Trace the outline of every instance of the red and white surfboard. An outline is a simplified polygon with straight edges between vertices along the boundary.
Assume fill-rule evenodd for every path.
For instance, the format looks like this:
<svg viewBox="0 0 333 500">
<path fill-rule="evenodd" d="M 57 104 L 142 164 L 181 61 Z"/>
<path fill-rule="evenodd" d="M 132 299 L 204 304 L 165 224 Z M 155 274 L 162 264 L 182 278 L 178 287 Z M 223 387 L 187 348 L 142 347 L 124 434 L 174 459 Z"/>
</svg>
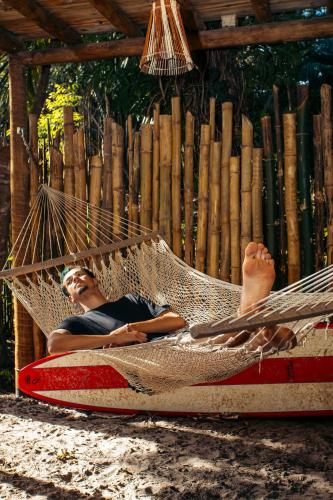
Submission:
<svg viewBox="0 0 333 500">
<path fill-rule="evenodd" d="M 188 415 L 211 414 L 254 416 L 302 416 L 333 415 L 333 325 L 327 330 L 326 325 L 320 324 L 308 336 L 304 346 L 298 346 L 289 353 L 284 352 L 267 359 L 226 380 L 213 383 L 201 384 L 151 396 L 136 392 L 129 388 L 125 378 L 92 351 L 84 351 L 51 356 L 30 364 L 21 370 L 19 376 L 19 390 L 28 395 L 43 401 L 74 408 L 125 414 L 148 413 L 171 415 Z"/>
</svg>

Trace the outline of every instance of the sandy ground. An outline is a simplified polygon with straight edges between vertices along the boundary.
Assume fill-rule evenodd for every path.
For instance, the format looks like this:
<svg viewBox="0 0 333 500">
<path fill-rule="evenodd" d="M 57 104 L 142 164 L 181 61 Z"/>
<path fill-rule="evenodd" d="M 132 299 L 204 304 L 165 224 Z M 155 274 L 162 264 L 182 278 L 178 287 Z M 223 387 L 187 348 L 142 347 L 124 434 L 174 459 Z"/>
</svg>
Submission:
<svg viewBox="0 0 333 500">
<path fill-rule="evenodd" d="M 36 500 L 49 499 L 164 499 L 279 499 L 292 498 L 333 499 L 333 419 L 227 420 L 216 418 L 163 418 L 154 416 L 122 417 L 105 414 L 88 413 L 58 408 L 27 399 L 15 399 L 13 395 L 0 395 L 0 498 L 13 500 L 32 498 Z"/>
</svg>

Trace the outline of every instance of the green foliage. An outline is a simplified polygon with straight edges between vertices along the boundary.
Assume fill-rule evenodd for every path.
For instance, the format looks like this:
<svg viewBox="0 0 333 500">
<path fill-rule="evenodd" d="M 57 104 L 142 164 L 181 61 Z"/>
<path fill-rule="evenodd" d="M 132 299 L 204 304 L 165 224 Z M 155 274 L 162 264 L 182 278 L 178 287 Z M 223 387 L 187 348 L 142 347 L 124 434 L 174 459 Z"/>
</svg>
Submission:
<svg viewBox="0 0 333 500">
<path fill-rule="evenodd" d="M 49 131 L 53 140 L 57 134 L 61 134 L 63 131 L 63 107 L 69 105 L 76 107 L 81 103 L 82 97 L 77 93 L 78 89 L 78 84 L 62 83 L 64 84 L 56 83 L 52 84 L 52 89 L 49 93 L 45 103 L 43 112 L 40 116 L 38 125 L 39 133 L 39 140 L 46 140 L 48 137 Z M 77 127 L 82 120 L 82 114 L 76 111 L 74 114 L 74 123 Z"/>
</svg>

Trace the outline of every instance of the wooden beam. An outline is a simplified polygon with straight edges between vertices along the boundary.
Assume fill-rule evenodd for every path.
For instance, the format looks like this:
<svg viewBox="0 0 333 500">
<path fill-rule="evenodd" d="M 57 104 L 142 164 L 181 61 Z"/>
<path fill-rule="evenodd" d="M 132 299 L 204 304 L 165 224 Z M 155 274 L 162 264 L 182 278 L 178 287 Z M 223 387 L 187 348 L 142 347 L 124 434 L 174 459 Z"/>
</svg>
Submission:
<svg viewBox="0 0 333 500">
<path fill-rule="evenodd" d="M 16 10 L 25 17 L 34 22 L 46 32 L 58 39 L 68 44 L 78 44 L 81 40 L 81 36 L 71 27 L 66 23 L 55 16 L 36 0 L 3 0 L 4 4 L 9 6 Z"/>
<path fill-rule="evenodd" d="M 24 50 L 25 47 L 24 44 L 19 37 L 18 37 L 11 32 L 5 29 L 0 27 L 0 50 L 1 50 L 8 53 L 14 53 L 20 50 Z"/>
<path fill-rule="evenodd" d="M 206 29 L 205 23 L 202 20 L 194 8 L 192 4 L 191 0 L 184 0 L 180 2 L 181 8 L 181 13 L 183 21 L 185 26 L 188 31 L 193 31 L 193 32 Z"/>
<path fill-rule="evenodd" d="M 109 20 L 116 30 L 127 35 L 129 37 L 134 37 L 139 36 L 142 34 L 138 26 L 128 18 L 120 8 L 111 0 L 89 0 L 95 9 L 107 19 Z"/>
<path fill-rule="evenodd" d="M 272 44 L 320 38 L 333 37 L 333 16 L 324 17 L 291 21 L 270 23 L 259 25 L 253 25 L 226 29 L 208 30 L 189 35 L 190 48 L 194 51 L 250 45 L 265 44 Z M 20 52 L 19 56 L 22 63 L 29 66 L 33 65 L 56 64 L 91 61 L 116 57 L 137 56 L 141 55 L 144 44 L 144 38 L 133 38 L 121 40 L 89 44 L 83 44 L 76 47 L 67 47 L 35 52 Z"/>
<path fill-rule="evenodd" d="M 251 0 L 251 4 L 256 18 L 259 23 L 268 22 L 271 20 L 271 12 L 269 2 L 269 0 Z"/>
</svg>

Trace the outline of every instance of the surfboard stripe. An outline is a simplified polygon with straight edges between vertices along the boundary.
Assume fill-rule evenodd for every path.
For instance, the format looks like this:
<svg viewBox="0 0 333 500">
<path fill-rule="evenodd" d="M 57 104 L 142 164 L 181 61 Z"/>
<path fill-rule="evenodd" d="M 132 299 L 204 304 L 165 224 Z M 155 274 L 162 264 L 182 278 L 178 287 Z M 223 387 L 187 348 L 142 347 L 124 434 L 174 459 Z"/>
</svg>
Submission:
<svg viewBox="0 0 333 500">
<path fill-rule="evenodd" d="M 253 365 L 242 372 L 226 380 L 198 385 L 233 385 L 298 383 L 333 382 L 333 356 L 312 358 L 298 358 L 290 359 L 284 358 L 266 359 L 260 364 Z M 129 387 L 126 379 L 110 366 L 105 365 L 78 367 L 44 368 L 42 364 L 39 369 L 32 369 L 26 368 L 20 372 L 20 390 L 29 393 L 40 391 L 65 390 L 124 388 Z"/>
</svg>

